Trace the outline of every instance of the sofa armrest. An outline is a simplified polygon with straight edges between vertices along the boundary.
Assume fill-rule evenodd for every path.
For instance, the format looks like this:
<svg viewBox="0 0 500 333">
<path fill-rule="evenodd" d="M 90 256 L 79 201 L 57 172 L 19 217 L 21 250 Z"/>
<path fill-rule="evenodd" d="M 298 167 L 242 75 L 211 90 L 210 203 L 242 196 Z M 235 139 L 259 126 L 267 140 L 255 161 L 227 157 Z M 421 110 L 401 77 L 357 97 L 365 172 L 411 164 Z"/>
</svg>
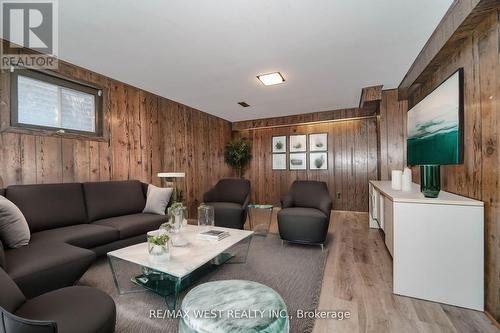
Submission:
<svg viewBox="0 0 500 333">
<path fill-rule="evenodd" d="M 216 187 L 212 187 L 211 189 L 204 193 L 203 198 L 203 202 L 214 202 L 218 201 L 217 196 L 217 194 Z"/>
<path fill-rule="evenodd" d="M 287 194 L 280 199 L 281 204 L 281 208 L 288 208 L 293 207 L 293 199 L 291 195 L 289 194 Z"/>
</svg>

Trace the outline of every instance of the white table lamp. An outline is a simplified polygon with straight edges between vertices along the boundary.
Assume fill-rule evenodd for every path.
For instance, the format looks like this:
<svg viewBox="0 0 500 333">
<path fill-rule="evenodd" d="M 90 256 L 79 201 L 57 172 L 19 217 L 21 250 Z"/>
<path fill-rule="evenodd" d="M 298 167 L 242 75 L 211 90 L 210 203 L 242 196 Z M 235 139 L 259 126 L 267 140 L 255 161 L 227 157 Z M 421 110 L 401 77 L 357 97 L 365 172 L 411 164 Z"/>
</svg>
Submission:
<svg viewBox="0 0 500 333">
<path fill-rule="evenodd" d="M 175 179 L 180 178 L 185 178 L 185 173 L 183 172 L 161 172 L 157 174 L 157 176 L 162 179 L 166 179 L 166 186 L 172 187 L 174 191 L 173 194 L 173 198 L 174 202 L 181 202 L 182 200 L 182 189 L 178 189 L 176 183 Z"/>
</svg>

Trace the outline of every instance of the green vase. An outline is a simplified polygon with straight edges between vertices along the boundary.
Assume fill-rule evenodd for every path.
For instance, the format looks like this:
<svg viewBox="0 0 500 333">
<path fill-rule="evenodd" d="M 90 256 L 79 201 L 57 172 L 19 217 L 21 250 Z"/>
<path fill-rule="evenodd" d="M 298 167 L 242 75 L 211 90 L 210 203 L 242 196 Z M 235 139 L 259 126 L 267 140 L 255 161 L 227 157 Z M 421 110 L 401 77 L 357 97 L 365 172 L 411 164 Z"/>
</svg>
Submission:
<svg viewBox="0 0 500 333">
<path fill-rule="evenodd" d="M 440 165 L 420 165 L 420 173 L 421 179 L 420 183 L 421 187 L 421 191 L 424 195 L 426 197 L 430 198 L 434 198 L 438 197 L 440 190 Z"/>
</svg>

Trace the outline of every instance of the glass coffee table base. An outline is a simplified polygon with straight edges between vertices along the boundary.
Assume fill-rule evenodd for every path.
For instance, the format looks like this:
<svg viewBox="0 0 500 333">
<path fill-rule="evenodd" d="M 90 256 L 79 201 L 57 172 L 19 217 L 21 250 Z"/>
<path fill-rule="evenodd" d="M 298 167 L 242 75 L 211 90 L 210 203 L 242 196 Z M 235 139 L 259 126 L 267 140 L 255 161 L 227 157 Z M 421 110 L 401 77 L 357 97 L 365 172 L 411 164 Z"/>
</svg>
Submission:
<svg viewBox="0 0 500 333">
<path fill-rule="evenodd" d="M 149 291 L 163 297 L 168 308 L 172 310 L 177 309 L 177 302 L 179 294 L 191 286 L 202 277 L 213 271 L 223 264 L 239 264 L 246 263 L 251 237 L 249 237 L 236 244 L 207 263 L 198 268 L 191 273 L 181 278 L 143 266 L 137 265 L 131 262 L 116 258 L 108 257 L 114 280 L 116 286 L 119 294 L 125 294 Z M 126 279 L 126 274 L 120 274 L 123 266 L 127 266 L 126 271 L 140 271 L 134 274 L 132 278 Z"/>
</svg>

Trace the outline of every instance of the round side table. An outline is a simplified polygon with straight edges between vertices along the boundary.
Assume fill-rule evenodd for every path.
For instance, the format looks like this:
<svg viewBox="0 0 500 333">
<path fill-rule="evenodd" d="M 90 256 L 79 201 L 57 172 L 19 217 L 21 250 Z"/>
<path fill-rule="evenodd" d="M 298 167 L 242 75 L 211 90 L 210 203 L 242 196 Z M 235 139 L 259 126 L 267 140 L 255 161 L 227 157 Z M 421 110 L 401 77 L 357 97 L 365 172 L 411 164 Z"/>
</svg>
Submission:
<svg viewBox="0 0 500 333">
<path fill-rule="evenodd" d="M 265 204 L 261 205 L 257 204 L 248 204 L 248 210 L 250 226 L 251 230 L 253 230 L 255 235 L 266 236 L 269 231 L 271 222 L 273 209 L 273 205 L 269 205 Z"/>
<path fill-rule="evenodd" d="M 240 280 L 224 280 L 205 283 L 198 286 L 189 291 L 182 302 L 181 309 L 185 314 L 179 324 L 179 333 L 216 333 L 239 332 L 264 332 L 289 333 L 289 321 L 286 306 L 281 296 L 271 288 L 256 282 Z"/>
</svg>

